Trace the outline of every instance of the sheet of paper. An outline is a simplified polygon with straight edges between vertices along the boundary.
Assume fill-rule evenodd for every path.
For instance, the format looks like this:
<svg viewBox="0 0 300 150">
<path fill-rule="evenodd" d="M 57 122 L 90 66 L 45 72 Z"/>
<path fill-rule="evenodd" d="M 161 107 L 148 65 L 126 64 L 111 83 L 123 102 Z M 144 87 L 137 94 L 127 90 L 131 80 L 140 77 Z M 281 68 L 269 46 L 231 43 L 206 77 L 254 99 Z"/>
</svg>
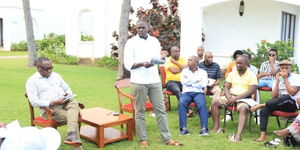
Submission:
<svg viewBox="0 0 300 150">
<path fill-rule="evenodd" d="M 238 102 L 245 102 L 246 103 L 251 107 L 255 106 L 257 103 L 257 102 L 252 99 L 242 99 L 235 101 Z"/>
<path fill-rule="evenodd" d="M 0 128 L 0 137 L 4 138 L 5 136 L 6 138 L 10 131 L 13 131 L 17 129 L 20 129 L 21 127 L 18 121 L 19 120 L 16 120 L 6 125 L 6 128 Z"/>
</svg>

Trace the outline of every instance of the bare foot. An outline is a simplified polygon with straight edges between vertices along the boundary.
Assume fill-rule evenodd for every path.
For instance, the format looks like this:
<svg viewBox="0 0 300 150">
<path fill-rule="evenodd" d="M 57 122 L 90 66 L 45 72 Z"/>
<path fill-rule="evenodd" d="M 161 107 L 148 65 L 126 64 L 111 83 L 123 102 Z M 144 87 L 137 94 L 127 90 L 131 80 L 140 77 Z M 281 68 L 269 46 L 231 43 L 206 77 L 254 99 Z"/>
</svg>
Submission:
<svg viewBox="0 0 300 150">
<path fill-rule="evenodd" d="M 290 134 L 289 133 L 288 129 L 282 129 L 284 130 L 280 130 L 274 131 L 275 134 L 282 137 L 286 137 Z"/>
<path fill-rule="evenodd" d="M 212 128 L 211 131 L 216 132 L 218 131 L 218 128 Z"/>
<path fill-rule="evenodd" d="M 254 141 L 258 142 L 263 142 L 267 140 L 266 136 L 262 136 L 260 137 Z"/>
</svg>

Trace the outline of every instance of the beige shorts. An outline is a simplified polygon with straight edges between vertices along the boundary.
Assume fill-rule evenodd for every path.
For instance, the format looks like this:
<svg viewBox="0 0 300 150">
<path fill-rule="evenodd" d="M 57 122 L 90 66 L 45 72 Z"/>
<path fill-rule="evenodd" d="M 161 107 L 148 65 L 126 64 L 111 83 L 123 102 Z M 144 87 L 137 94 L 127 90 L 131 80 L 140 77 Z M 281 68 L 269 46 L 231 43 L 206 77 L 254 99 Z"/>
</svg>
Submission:
<svg viewBox="0 0 300 150">
<path fill-rule="evenodd" d="M 237 107 L 238 112 L 239 110 L 242 106 L 244 106 L 249 109 L 250 109 L 250 106 L 246 103 L 242 102 L 238 102 L 236 107 Z M 226 104 L 227 100 L 228 101 L 226 97 L 224 96 L 220 96 L 219 98 L 219 102 L 222 104 Z"/>
</svg>

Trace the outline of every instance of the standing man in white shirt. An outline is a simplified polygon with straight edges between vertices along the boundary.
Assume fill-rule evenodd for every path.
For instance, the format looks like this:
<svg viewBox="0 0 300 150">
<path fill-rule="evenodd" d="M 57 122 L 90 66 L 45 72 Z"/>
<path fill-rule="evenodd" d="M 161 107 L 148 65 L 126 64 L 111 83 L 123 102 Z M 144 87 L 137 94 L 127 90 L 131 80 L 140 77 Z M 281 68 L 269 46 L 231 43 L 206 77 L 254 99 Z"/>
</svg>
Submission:
<svg viewBox="0 0 300 150">
<path fill-rule="evenodd" d="M 39 57 L 36 61 L 37 72 L 32 75 L 26 82 L 26 92 L 29 100 L 32 106 L 37 107 L 50 107 L 53 111 L 53 119 L 58 122 L 67 122 L 68 129 L 67 138 L 64 142 L 69 145 L 77 147 L 83 145 L 79 137 L 78 121 L 78 117 L 80 109 L 78 102 L 74 100 L 64 101 L 64 96 L 73 94 L 68 85 L 62 78 L 58 73 L 52 72 L 53 67 L 51 62 L 48 58 L 44 57 Z M 46 118 L 47 116 L 41 108 L 41 116 Z"/>
<path fill-rule="evenodd" d="M 180 131 L 181 129 L 180 136 L 185 135 L 189 135 L 189 132 L 187 128 L 187 124 L 186 122 L 187 118 L 186 114 L 188 110 L 188 107 L 191 102 L 195 103 L 197 108 L 200 121 L 201 129 L 199 133 L 200 136 L 208 136 L 208 115 L 206 107 L 206 101 L 204 93 L 204 89 L 206 88 L 208 82 L 208 78 L 207 73 L 205 70 L 201 69 L 198 67 L 199 61 L 197 56 L 191 56 L 188 60 L 188 68 L 183 69 L 183 70 L 180 77 L 183 87 L 183 88 L 182 94 L 180 98 L 179 111 Z"/>
<path fill-rule="evenodd" d="M 167 115 L 165 108 L 160 77 L 158 73 L 158 68 L 152 64 L 150 62 L 152 58 L 160 58 L 166 56 L 160 56 L 161 46 L 158 40 L 152 36 L 148 35 L 149 26 L 146 20 L 142 19 L 138 20 L 136 25 L 137 31 L 137 35 L 128 40 L 125 46 L 124 53 L 124 63 L 126 69 L 130 70 L 131 74 L 131 80 L 130 78 L 131 86 L 135 99 L 135 112 L 136 132 L 138 136 L 140 141 L 139 143 L 141 147 L 149 147 L 146 130 L 145 119 L 145 104 L 149 96 L 150 101 L 153 105 L 157 121 L 158 126 L 162 140 L 166 145 L 177 146 L 181 146 L 184 145 L 171 139 L 170 131 L 168 126 Z"/>
</svg>

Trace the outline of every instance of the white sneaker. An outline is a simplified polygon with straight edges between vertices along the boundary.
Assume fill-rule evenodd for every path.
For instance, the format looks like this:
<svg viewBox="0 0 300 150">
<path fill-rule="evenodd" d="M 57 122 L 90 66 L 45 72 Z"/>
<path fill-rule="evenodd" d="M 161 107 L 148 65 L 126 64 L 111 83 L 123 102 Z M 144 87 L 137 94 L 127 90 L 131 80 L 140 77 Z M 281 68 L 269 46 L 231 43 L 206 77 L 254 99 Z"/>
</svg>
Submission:
<svg viewBox="0 0 300 150">
<path fill-rule="evenodd" d="M 230 120 L 231 120 L 231 116 L 227 114 L 226 117 L 226 122 Z M 222 119 L 222 122 L 224 122 L 224 119 Z"/>
</svg>

